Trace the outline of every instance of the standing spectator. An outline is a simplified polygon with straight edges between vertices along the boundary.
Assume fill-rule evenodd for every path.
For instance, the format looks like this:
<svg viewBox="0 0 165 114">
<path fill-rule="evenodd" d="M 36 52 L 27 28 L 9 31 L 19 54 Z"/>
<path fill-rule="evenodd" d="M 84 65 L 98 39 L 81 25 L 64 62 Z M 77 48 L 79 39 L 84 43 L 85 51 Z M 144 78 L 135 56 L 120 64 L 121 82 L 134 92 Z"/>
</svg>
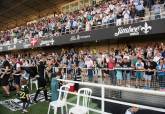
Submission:
<svg viewBox="0 0 165 114">
<path fill-rule="evenodd" d="M 122 12 L 118 12 L 117 14 L 116 25 L 116 26 L 120 26 L 122 23 L 122 19 L 123 17 Z"/>
<path fill-rule="evenodd" d="M 136 74 L 136 86 L 139 87 L 142 85 L 141 80 L 142 82 L 143 75 L 143 71 L 141 70 L 144 70 L 144 63 L 142 62 L 142 58 L 139 57 L 138 60 L 135 65 L 136 71 L 137 69 L 135 76 Z"/>
<path fill-rule="evenodd" d="M 114 71 L 115 65 L 115 61 L 112 55 L 109 56 L 108 66 L 109 74 L 111 81 L 111 82 L 114 86 L 116 83 L 115 70 Z"/>
<path fill-rule="evenodd" d="M 128 8 L 125 8 L 122 15 L 123 15 L 124 19 L 123 17 L 124 21 L 123 19 L 124 23 L 124 24 L 128 24 L 129 22 L 130 16 L 130 12 Z"/>
<path fill-rule="evenodd" d="M 153 78 L 154 74 L 155 71 L 154 71 L 156 68 L 156 66 L 152 60 L 153 60 L 151 57 L 149 61 L 148 59 L 145 63 L 145 66 L 144 67 L 146 71 L 144 76 L 145 82 L 145 88 L 148 89 L 150 88 L 151 84 L 151 79 Z"/>
<path fill-rule="evenodd" d="M 130 86 L 131 72 L 128 70 L 124 70 L 123 73 L 123 78 L 125 82 L 125 84 L 126 86 Z M 131 63 L 128 58 L 129 57 L 124 57 L 122 64 L 122 67 L 125 68 L 130 68 L 131 67 Z"/>
<path fill-rule="evenodd" d="M 162 57 L 165 58 L 165 47 L 164 45 L 162 53 Z"/>
<path fill-rule="evenodd" d="M 87 59 L 85 61 L 85 63 L 87 67 L 88 80 L 91 81 L 93 81 L 93 62 L 91 58 L 91 56 L 87 57 Z"/>
<path fill-rule="evenodd" d="M 131 5 L 130 8 L 130 15 L 131 23 L 132 23 L 137 20 L 136 19 L 137 12 L 135 8 L 135 5 Z"/>
<path fill-rule="evenodd" d="M 75 66 L 73 73 L 74 77 L 74 81 L 79 81 L 80 83 L 81 79 L 81 69 L 77 67 L 79 66 L 77 64 L 73 65 Z M 75 83 L 75 89 L 77 92 L 79 88 L 79 84 L 77 83 Z"/>
<path fill-rule="evenodd" d="M 36 92 L 34 99 L 35 102 L 37 102 L 37 98 L 39 93 L 41 92 L 39 91 L 44 91 L 45 100 L 47 101 L 48 100 L 47 93 L 46 85 L 45 72 L 45 66 L 43 61 L 41 60 L 38 66 L 38 75 L 39 73 L 38 82 L 39 87 L 38 90 Z"/>
<path fill-rule="evenodd" d="M 157 0 L 155 6 L 154 4 L 152 8 L 154 12 L 155 18 L 156 19 L 160 19 L 161 17 L 160 12 L 161 14 L 161 9 L 160 5 L 158 1 Z"/>
<path fill-rule="evenodd" d="M 91 31 L 91 25 L 90 21 L 87 21 L 86 24 L 85 31 Z"/>
<path fill-rule="evenodd" d="M 153 60 L 154 62 L 159 63 L 159 61 L 161 58 L 161 54 L 158 52 L 157 52 Z"/>
<path fill-rule="evenodd" d="M 123 74 L 122 76 L 122 70 L 116 70 L 116 75 L 117 85 L 119 86 L 123 85 L 122 84 L 123 76 L 122 78 Z M 121 60 L 120 62 L 117 62 L 116 67 L 117 68 L 122 68 L 121 64 Z"/>
<path fill-rule="evenodd" d="M 161 91 L 165 91 L 165 63 L 163 59 L 161 59 L 160 58 L 159 63 L 157 66 L 157 70 L 158 70 L 157 74 L 159 79 L 159 83 L 160 89 Z"/>
<path fill-rule="evenodd" d="M 135 5 L 137 12 L 137 16 L 142 17 L 144 17 L 145 12 L 143 4 L 139 2 L 137 5 Z"/>
</svg>

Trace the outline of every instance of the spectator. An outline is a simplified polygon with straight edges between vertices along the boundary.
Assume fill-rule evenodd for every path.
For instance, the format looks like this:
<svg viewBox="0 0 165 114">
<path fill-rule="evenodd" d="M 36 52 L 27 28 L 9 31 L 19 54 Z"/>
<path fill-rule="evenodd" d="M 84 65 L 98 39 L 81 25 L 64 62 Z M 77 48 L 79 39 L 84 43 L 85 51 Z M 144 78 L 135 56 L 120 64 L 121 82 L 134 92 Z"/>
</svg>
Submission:
<svg viewBox="0 0 165 114">
<path fill-rule="evenodd" d="M 165 82 L 164 84 L 165 80 L 165 64 L 163 60 L 164 59 L 160 59 L 158 64 L 157 67 L 158 72 L 157 73 L 159 79 L 159 83 L 160 89 L 161 91 L 165 91 Z"/>
<path fill-rule="evenodd" d="M 130 16 L 130 12 L 128 8 L 125 8 L 122 15 L 123 15 L 124 19 L 123 17 L 124 21 L 123 19 L 124 23 L 124 24 L 128 24 L 129 22 Z"/>
<path fill-rule="evenodd" d="M 155 19 L 160 19 L 161 17 L 160 12 L 161 14 L 161 9 L 160 5 L 158 1 L 156 1 L 156 4 L 152 6 L 153 12 L 154 10 Z"/>
<path fill-rule="evenodd" d="M 138 112 L 139 108 L 135 107 L 130 107 L 132 108 L 127 109 L 125 113 L 126 114 L 133 114 L 137 112 Z"/>
<path fill-rule="evenodd" d="M 115 68 L 115 61 L 112 55 L 111 54 L 109 58 L 108 65 L 109 74 L 111 81 L 111 82 L 114 86 L 116 84 L 116 80 L 114 68 Z"/>
<path fill-rule="evenodd" d="M 142 17 L 144 17 L 145 12 L 143 4 L 139 2 L 136 6 L 135 4 L 135 7 L 137 11 L 137 16 Z"/>
<path fill-rule="evenodd" d="M 151 84 L 151 78 L 152 80 L 155 73 L 155 71 L 154 71 L 156 68 L 156 63 L 152 61 L 154 60 L 151 58 L 149 60 L 145 62 L 145 66 L 144 67 L 146 71 L 144 76 L 145 82 L 145 88 L 148 89 L 150 88 Z"/>
<path fill-rule="evenodd" d="M 124 71 L 123 74 L 123 81 L 124 79 L 125 83 L 126 86 L 130 86 L 131 73 L 128 69 L 128 71 Z M 123 68 L 130 68 L 131 67 L 131 63 L 127 57 L 125 56 L 121 65 L 122 65 Z M 127 84 L 128 85 L 126 85 L 126 84 Z"/>
<path fill-rule="evenodd" d="M 142 62 L 142 58 L 139 57 L 137 63 L 136 61 L 135 67 L 137 71 L 136 72 L 136 85 L 137 87 L 141 87 L 142 85 L 141 86 L 142 82 L 141 84 L 143 76 L 143 71 L 141 70 L 144 70 L 144 63 Z"/>
</svg>

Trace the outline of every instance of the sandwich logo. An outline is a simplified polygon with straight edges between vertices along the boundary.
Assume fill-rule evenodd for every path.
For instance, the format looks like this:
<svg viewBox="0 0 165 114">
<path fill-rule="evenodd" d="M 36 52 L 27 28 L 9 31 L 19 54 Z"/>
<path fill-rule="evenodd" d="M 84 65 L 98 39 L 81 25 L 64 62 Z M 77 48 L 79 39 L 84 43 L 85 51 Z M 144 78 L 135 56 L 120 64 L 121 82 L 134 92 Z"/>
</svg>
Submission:
<svg viewBox="0 0 165 114">
<path fill-rule="evenodd" d="M 144 32 L 142 33 L 147 34 L 152 30 L 152 26 L 149 26 L 147 22 L 145 22 L 143 27 L 142 25 L 141 25 L 133 27 L 132 26 L 126 27 L 128 28 L 120 27 L 118 28 L 118 32 L 117 32 L 113 35 L 118 36 L 124 34 L 130 34 L 130 36 L 139 35 L 139 32 Z"/>
</svg>

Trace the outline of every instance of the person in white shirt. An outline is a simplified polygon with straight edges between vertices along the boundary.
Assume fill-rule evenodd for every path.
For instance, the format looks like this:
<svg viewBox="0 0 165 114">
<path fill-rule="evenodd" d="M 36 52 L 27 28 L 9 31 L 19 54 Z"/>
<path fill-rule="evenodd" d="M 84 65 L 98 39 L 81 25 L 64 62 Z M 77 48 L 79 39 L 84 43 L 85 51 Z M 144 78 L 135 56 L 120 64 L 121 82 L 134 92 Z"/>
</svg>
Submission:
<svg viewBox="0 0 165 114">
<path fill-rule="evenodd" d="M 153 60 L 155 62 L 158 64 L 160 59 L 161 59 L 161 54 L 158 52 L 157 52 Z"/>
<path fill-rule="evenodd" d="M 132 108 L 127 109 L 125 113 L 126 114 L 136 114 L 134 113 L 138 112 L 139 108 L 135 107 L 130 107 Z"/>
<path fill-rule="evenodd" d="M 124 24 L 128 24 L 130 16 L 130 12 L 128 8 L 126 8 L 123 12 L 123 14 L 122 14 L 124 18 Z"/>
</svg>

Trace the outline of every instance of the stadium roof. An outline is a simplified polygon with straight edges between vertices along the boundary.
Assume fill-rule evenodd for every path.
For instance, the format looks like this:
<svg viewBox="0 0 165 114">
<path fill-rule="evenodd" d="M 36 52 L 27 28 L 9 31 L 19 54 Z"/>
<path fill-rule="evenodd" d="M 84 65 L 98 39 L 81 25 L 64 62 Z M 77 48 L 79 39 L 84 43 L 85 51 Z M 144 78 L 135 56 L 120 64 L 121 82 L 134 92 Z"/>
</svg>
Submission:
<svg viewBox="0 0 165 114">
<path fill-rule="evenodd" d="M 2 30 L 11 28 L 25 24 L 27 22 L 31 21 L 40 17 L 41 17 L 45 16 L 49 14 L 53 14 L 54 12 L 58 11 L 59 5 L 69 2 L 74 1 L 72 0 L 0 0 L 0 29 Z"/>
</svg>

